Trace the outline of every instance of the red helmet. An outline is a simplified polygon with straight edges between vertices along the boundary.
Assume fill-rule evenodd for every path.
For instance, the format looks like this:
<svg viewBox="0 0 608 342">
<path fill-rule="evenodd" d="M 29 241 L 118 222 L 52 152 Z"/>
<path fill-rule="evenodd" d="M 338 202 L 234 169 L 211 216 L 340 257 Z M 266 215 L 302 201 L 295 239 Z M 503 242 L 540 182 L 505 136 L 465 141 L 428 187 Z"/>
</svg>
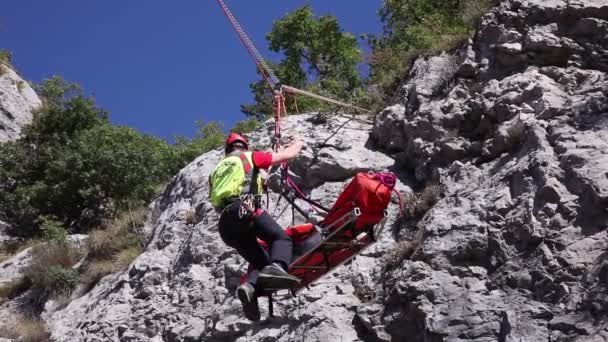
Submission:
<svg viewBox="0 0 608 342">
<path fill-rule="evenodd" d="M 246 151 L 248 148 L 248 143 L 247 139 L 243 136 L 239 134 L 232 132 L 228 137 L 226 141 L 226 150 L 230 149 L 234 146 L 238 146 L 243 147 Z"/>
</svg>

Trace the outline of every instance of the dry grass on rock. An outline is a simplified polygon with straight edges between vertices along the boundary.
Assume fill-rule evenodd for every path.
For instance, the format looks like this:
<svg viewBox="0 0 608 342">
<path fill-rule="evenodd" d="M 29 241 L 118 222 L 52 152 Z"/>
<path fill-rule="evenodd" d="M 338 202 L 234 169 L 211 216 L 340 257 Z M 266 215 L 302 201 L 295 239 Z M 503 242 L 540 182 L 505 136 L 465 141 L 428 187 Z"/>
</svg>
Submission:
<svg viewBox="0 0 608 342">
<path fill-rule="evenodd" d="M 30 281 L 33 288 L 48 296 L 64 293 L 69 293 L 78 283 L 79 279 L 79 275 L 78 271 L 72 268 L 79 260 L 82 256 L 82 252 L 68 243 L 59 241 L 48 241 L 47 243 L 37 246 L 32 249 L 32 260 L 30 266 L 26 267 L 24 271 L 24 276 Z"/>
<path fill-rule="evenodd" d="M 112 258 L 122 250 L 134 247 L 142 247 L 143 240 L 139 231 L 145 222 L 145 211 L 142 207 L 142 209 L 131 212 L 124 213 L 117 218 L 114 222 L 104 229 L 94 230 L 90 235 L 88 241 L 88 257 L 92 259 L 99 259 L 106 260 Z"/>
<path fill-rule="evenodd" d="M 83 282 L 88 290 L 92 289 L 101 279 L 107 275 L 127 269 L 133 260 L 142 253 L 144 240 L 141 235 L 140 230 L 145 221 L 146 210 L 143 208 L 132 212 L 128 212 L 123 214 L 110 225 L 104 229 L 95 230 L 90 234 L 88 242 L 88 253 L 89 263 L 82 278 Z"/>
<path fill-rule="evenodd" d="M 102 278 L 114 272 L 115 272 L 115 266 L 113 260 L 108 260 L 106 261 L 94 261 L 89 264 L 81 278 L 81 283 L 84 284 L 86 292 L 90 291 Z"/>
<path fill-rule="evenodd" d="M 37 318 L 23 318 L 18 321 L 16 329 L 17 333 L 20 337 L 19 341 L 24 342 L 45 342 L 50 341 L 50 334 L 45 324 L 41 319 Z"/>
<path fill-rule="evenodd" d="M 44 242 L 39 239 L 25 239 L 23 240 L 16 240 L 4 242 L 0 247 L 0 260 L 3 256 L 6 259 L 10 258 L 15 255 L 30 247 L 34 247 Z"/>
<path fill-rule="evenodd" d="M 398 267 L 404 260 L 408 259 L 412 256 L 416 249 L 417 245 L 416 241 L 404 240 L 398 243 L 394 248 L 384 255 L 382 262 L 384 272 L 392 270 Z"/>
<path fill-rule="evenodd" d="M 11 254 L 3 253 L 0 252 L 0 263 L 1 263 L 11 258 L 12 255 Z"/>
<path fill-rule="evenodd" d="M 0 325 L 0 337 L 10 339 L 11 341 L 28 342 L 46 342 L 50 341 L 50 333 L 44 321 L 37 317 L 29 317 L 23 316 L 19 317 L 15 325 L 4 324 Z"/>
<path fill-rule="evenodd" d="M 411 193 L 404 196 L 404 201 L 406 213 L 411 217 L 415 219 L 419 219 L 435 205 L 439 199 L 441 194 L 441 189 L 439 185 L 435 184 L 430 184 L 424 188 L 421 192 L 417 194 Z"/>
<path fill-rule="evenodd" d="M 18 296 L 25 291 L 30 288 L 31 284 L 30 280 L 26 277 L 22 277 L 12 281 L 0 284 L 0 304 L 8 300 L 10 300 Z"/>
</svg>

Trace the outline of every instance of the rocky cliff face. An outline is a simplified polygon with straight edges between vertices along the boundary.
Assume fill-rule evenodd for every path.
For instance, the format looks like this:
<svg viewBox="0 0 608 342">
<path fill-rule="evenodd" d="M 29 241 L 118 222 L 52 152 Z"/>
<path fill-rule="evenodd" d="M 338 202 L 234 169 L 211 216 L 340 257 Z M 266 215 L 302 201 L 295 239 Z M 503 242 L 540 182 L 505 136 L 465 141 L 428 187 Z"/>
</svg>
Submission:
<svg viewBox="0 0 608 342">
<path fill-rule="evenodd" d="M 0 143 L 16 139 L 18 138 L 22 128 L 32 121 L 33 112 L 42 105 L 41 100 L 29 84 L 25 81 L 10 67 L 0 63 Z M 30 259 L 29 254 L 29 249 L 14 256 L 9 260 L 0 262 L 0 287 L 16 279 L 21 276 L 21 269 L 29 264 Z M 0 331 L 9 326 L 15 321 L 18 303 L 7 303 L 0 301 Z M 9 228 L 8 224 L 0 220 L 0 243 L 3 243 L 11 239 L 4 232 Z M 0 335 L 0 339 L 5 336 Z"/>
<path fill-rule="evenodd" d="M 438 181 L 443 185 L 445 197 L 418 223 L 416 240 L 419 247 L 410 260 L 404 261 L 391 272 L 374 280 L 382 286 L 374 301 L 357 309 L 361 326 L 370 340 L 437 341 L 443 340 L 504 341 L 608 341 L 608 277 L 608 235 L 608 1 L 506 1 L 484 18 L 475 39 L 458 54 L 417 60 L 402 90 L 402 102 L 381 112 L 373 132 L 377 142 L 395 153 L 399 162 L 419 180 Z"/>
<path fill-rule="evenodd" d="M 31 316 L 39 311 L 40 304 L 45 307 L 46 312 L 43 313 L 43 317 L 48 317 L 57 306 L 61 304 L 61 300 L 53 299 L 49 300 L 45 303 L 40 303 L 40 294 L 33 290 L 29 289 L 10 299 L 0 297 L 0 342 L 7 342 L 2 338 L 11 338 L 16 337 L 16 327 L 20 318 Z M 0 287 L 11 286 L 11 282 L 19 282 L 23 277 L 26 270 L 32 263 L 32 247 L 28 247 L 6 260 L 0 261 Z M 81 234 L 75 234 L 69 236 L 67 240 L 73 247 L 83 249 L 89 236 Z"/>
<path fill-rule="evenodd" d="M 0 63 L 0 143 L 18 138 L 20 132 L 22 127 L 30 123 L 32 119 L 32 112 L 41 106 L 41 101 L 30 85 L 19 76 L 12 68 Z"/>
<path fill-rule="evenodd" d="M 276 318 L 256 323 L 245 320 L 233 294 L 245 265 L 241 258 L 221 242 L 216 226 L 217 218 L 208 201 L 207 176 L 223 153 L 214 150 L 198 158 L 175 177 L 158 200 L 151 205 L 152 214 L 146 225 L 149 242 L 147 250 L 124 273 L 107 276 L 94 288 L 59 311 L 44 313 L 55 341 L 483 341 L 608 341 L 608 3 L 603 0 L 506 0 L 484 17 L 475 38 L 455 53 L 416 60 L 394 104 L 378 115 L 373 125 L 343 117 L 295 116 L 285 121 L 284 131 L 304 137 L 307 149 L 291 166 L 311 196 L 330 206 L 350 177 L 359 171 L 388 169 L 399 174 L 398 191 L 409 194 L 408 182 L 441 186 L 441 200 L 419 220 L 397 219 L 396 205 L 391 206 L 387 229 L 377 244 L 297 297 L 284 293 L 277 296 Z M 292 222 L 291 210 L 272 196 L 269 210 L 284 227 Z M 252 139 L 255 146 L 269 147 L 272 125 L 268 122 Z M 263 316 L 268 309 L 262 300 Z"/>
<path fill-rule="evenodd" d="M 50 327 L 55 341 L 291 341 L 305 339 L 313 341 L 357 340 L 357 333 L 352 323 L 361 293 L 372 290 L 365 285 L 381 254 L 393 244 L 388 230 L 380 243 L 369 249 L 349 266 L 339 269 L 294 299 L 286 291 L 276 297 L 275 313 L 278 318 L 254 324 L 243 317 L 239 301 L 233 296 L 241 274 L 247 266 L 237 253 L 223 244 L 216 229 L 218 217 L 208 201 L 208 175 L 223 155 L 222 151 L 212 151 L 200 157 L 180 172 L 153 206 L 153 216 L 146 226 L 150 237 L 149 248 L 134 263 L 128 272 L 106 277 L 88 294 L 71 302 L 66 308 L 55 313 L 50 320 Z M 332 204 L 350 177 L 360 171 L 389 169 L 395 164 L 393 159 L 370 148 L 368 141 L 371 125 L 342 117 L 325 118 L 313 115 L 292 116 L 282 124 L 285 133 L 303 136 L 306 146 L 302 156 L 292 166 L 313 198 L 328 206 Z M 284 227 L 292 223 L 292 213 L 285 201 L 279 202 L 273 195 L 269 211 Z M 262 130 L 252 136 L 254 146 L 268 147 L 273 124 L 269 121 Z M 266 300 L 261 299 L 263 315 L 267 314 Z M 391 218 L 396 217 L 397 205 L 391 207 Z M 397 184 L 401 192 L 410 191 L 403 184 Z M 302 218 L 296 216 L 296 222 L 303 222 Z"/>
</svg>

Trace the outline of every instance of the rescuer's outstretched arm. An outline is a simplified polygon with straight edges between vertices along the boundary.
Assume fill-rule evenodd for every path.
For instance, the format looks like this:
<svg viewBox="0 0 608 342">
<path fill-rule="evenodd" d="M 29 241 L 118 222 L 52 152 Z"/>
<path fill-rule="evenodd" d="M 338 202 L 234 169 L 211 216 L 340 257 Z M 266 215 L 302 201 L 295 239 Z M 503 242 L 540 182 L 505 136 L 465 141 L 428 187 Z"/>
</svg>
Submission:
<svg viewBox="0 0 608 342">
<path fill-rule="evenodd" d="M 272 154 L 272 165 L 276 165 L 281 163 L 285 161 L 291 160 L 299 154 L 303 147 L 302 141 L 298 139 L 285 148 L 279 151 Z"/>
</svg>

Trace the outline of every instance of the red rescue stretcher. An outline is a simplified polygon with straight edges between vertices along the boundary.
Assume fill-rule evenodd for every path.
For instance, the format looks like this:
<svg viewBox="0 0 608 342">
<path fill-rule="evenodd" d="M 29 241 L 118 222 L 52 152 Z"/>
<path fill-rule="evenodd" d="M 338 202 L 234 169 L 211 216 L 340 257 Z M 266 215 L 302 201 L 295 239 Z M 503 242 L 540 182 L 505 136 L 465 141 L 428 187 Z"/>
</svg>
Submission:
<svg viewBox="0 0 608 342">
<path fill-rule="evenodd" d="M 291 236 L 294 242 L 294 260 L 288 268 L 289 273 L 301 279 L 300 284 L 291 290 L 294 295 L 307 287 L 336 268 L 347 262 L 375 242 L 381 231 L 386 220 L 388 206 L 396 181 L 395 176 L 390 173 L 358 173 L 341 194 L 322 222 L 317 225 L 311 223 L 290 227 L 285 230 L 287 235 Z M 266 289 L 258 292 L 258 296 L 268 296 L 270 316 L 272 317 L 272 297 L 273 289 Z M 245 282 L 257 271 L 250 265 L 246 274 L 241 278 L 241 282 Z M 268 245 L 263 241 L 259 240 L 260 245 L 268 250 Z"/>
</svg>

